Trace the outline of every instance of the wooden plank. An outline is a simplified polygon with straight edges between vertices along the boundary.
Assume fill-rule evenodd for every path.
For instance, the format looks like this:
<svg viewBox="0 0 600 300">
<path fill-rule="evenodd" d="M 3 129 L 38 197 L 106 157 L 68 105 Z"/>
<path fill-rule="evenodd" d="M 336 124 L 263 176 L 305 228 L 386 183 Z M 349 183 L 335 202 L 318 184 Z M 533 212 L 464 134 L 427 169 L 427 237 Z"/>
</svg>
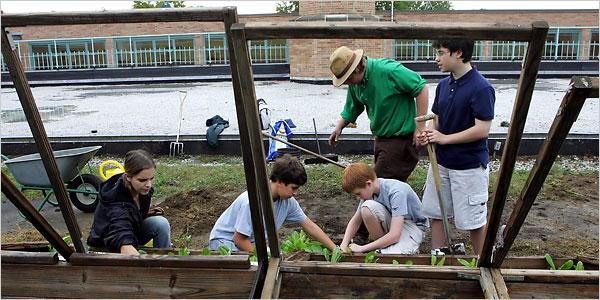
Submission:
<svg viewBox="0 0 600 300">
<path fill-rule="evenodd" d="M 0 251 L 1 255 L 1 259 L 2 263 L 23 264 L 37 264 L 52 265 L 58 262 L 58 252 L 36 252 L 14 251 Z"/>
<path fill-rule="evenodd" d="M 550 170 L 559 152 L 561 147 L 578 116 L 583 106 L 593 87 L 592 80 L 586 77 L 573 77 L 570 83 L 570 88 L 566 93 L 550 128 L 546 139 L 541 147 L 535 163 L 509 217 L 504 232 L 504 237 L 503 244 L 494 251 L 493 260 L 492 265 L 499 266 L 501 261 L 504 259 L 517 236 L 536 198 L 539 193 Z"/>
<path fill-rule="evenodd" d="M 2 14 L 2 26 L 8 27 L 12 27 L 34 25 L 66 25 L 89 24 L 133 23 L 168 22 L 188 22 L 192 21 L 207 22 L 216 22 L 224 20 L 222 12 L 224 8 L 171 8 L 167 9 L 136 9 L 116 11 L 71 12 L 32 13 L 14 14 Z"/>
<path fill-rule="evenodd" d="M 531 37 L 532 31 L 530 24 L 516 25 L 511 24 L 475 23 L 443 23 L 423 22 L 415 23 L 401 22 L 397 23 L 383 22 L 251 22 L 245 24 L 247 40 L 274 39 L 329 39 L 333 38 L 356 39 L 431 39 L 450 38 L 484 40 L 529 41 Z"/>
<path fill-rule="evenodd" d="M 73 252 L 72 248 L 68 246 L 62 238 L 31 203 L 3 172 L 1 174 L 1 186 L 2 192 L 29 221 L 50 243 L 62 256 L 66 258 L 70 257 Z"/>
<path fill-rule="evenodd" d="M 534 283 L 507 282 L 508 291 L 512 298 L 517 299 L 535 298 L 542 299 L 599 299 L 598 288 L 598 284 L 578 284 L 574 285 L 568 284 L 556 284 Z"/>
<path fill-rule="evenodd" d="M 479 262 L 480 266 L 488 267 L 492 265 L 492 252 L 496 242 L 496 236 L 500 225 L 501 219 L 513 172 L 524 127 L 527 117 L 532 95 L 544 48 L 548 26 L 547 22 L 536 22 L 532 24 L 533 31 L 531 35 L 531 40 L 528 45 L 523 67 L 519 80 L 518 87 L 509 128 L 498 173 L 496 187 L 492 197 L 493 202 L 487 224 L 487 229 L 483 247 Z M 494 267 L 501 265 L 500 259 Z"/>
<path fill-rule="evenodd" d="M 1 263 L 1 295 L 3 297 L 61 298 L 138 298 L 143 299 L 168 298 L 246 298 L 249 294 L 256 272 L 256 268 L 244 269 L 202 269 L 188 268 L 99 266 L 73 266 L 63 262 L 56 265 L 18 265 Z"/>
<path fill-rule="evenodd" d="M 349 276 L 326 274 L 304 273 L 283 273 L 280 298 L 307 299 L 325 299 L 336 298 L 347 299 L 351 298 L 368 299 L 394 299 L 405 298 L 412 299 L 453 298 L 466 299 L 473 298 L 482 299 L 483 295 L 477 281 L 471 280 L 436 280 L 421 278 L 374 277 L 360 274 Z"/>
<path fill-rule="evenodd" d="M 482 268 L 484 267 L 480 268 L 481 273 L 479 282 L 482 290 L 486 299 L 499 299 L 490 271 L 488 268 Z"/>
<path fill-rule="evenodd" d="M 188 268 L 210 268 L 233 269 L 246 269 L 250 268 L 249 255 L 213 256 L 180 256 L 158 255 L 129 255 L 106 253 L 92 253 L 86 254 L 74 253 L 71 257 L 70 263 L 75 266 L 116 266 L 139 267 L 169 267 L 173 268 L 177 267 Z"/>
<path fill-rule="evenodd" d="M 529 256 L 527 257 L 507 257 L 503 262 L 501 268 L 506 269 L 547 269 L 548 267 L 546 260 L 543 256 Z M 431 255 L 402 255 L 378 254 L 376 258 L 378 264 L 392 264 L 394 259 L 400 264 L 406 264 L 407 261 L 411 261 L 415 265 L 430 265 Z M 573 258 L 553 258 L 556 264 L 561 265 L 569 259 L 576 261 L 582 260 L 585 265 L 585 270 L 598 270 L 598 260 L 596 259 L 581 257 Z M 459 258 L 470 262 L 476 256 L 464 255 L 457 255 L 453 256 L 447 255 L 445 261 L 445 266 L 463 266 L 458 261 Z M 342 262 L 351 262 L 360 263 L 364 262 L 366 254 L 355 253 L 351 255 L 344 255 Z M 309 261 L 325 261 L 323 254 L 310 254 Z M 298 253 L 294 255 L 301 258 L 297 260 L 287 258 L 286 261 L 293 261 L 306 260 L 302 253 Z"/>
<path fill-rule="evenodd" d="M 271 199 L 270 192 L 264 192 L 268 187 L 268 180 L 261 170 L 259 173 L 260 164 L 256 164 L 258 151 L 262 151 L 262 144 L 260 150 L 256 150 L 257 146 L 253 140 L 248 118 L 250 114 L 246 111 L 247 107 L 245 103 L 246 92 L 250 80 L 253 93 L 252 70 L 248 63 L 249 57 L 244 40 L 240 39 L 239 35 L 244 35 L 240 31 L 235 39 L 231 30 L 234 23 L 239 22 L 236 9 L 224 9 L 223 16 L 228 46 L 234 96 L 239 129 L 240 143 L 245 173 L 245 177 L 249 198 L 253 231 L 260 233 L 265 232 L 265 218 L 263 218 L 261 197 Z M 268 256 L 265 236 L 261 234 L 255 234 L 255 246 L 258 263 L 257 273 L 249 297 L 254 298 L 260 298 L 267 270 Z M 272 229 L 267 230 L 267 235 L 271 235 Z M 274 224 L 269 221 L 269 225 Z"/>
<path fill-rule="evenodd" d="M 72 206 L 63 181 L 61 177 L 40 115 L 24 71 L 19 59 L 18 51 L 8 34 L 5 27 L 1 27 L 1 43 L 4 47 L 0 47 L 4 60 L 12 79 L 22 107 L 38 149 L 39 153 L 59 206 L 76 251 L 82 253 L 86 251 L 81 233 L 76 219 L 74 215 Z M 70 259 L 68 255 L 64 259 Z M 63 254 L 70 254 L 66 252 Z"/>
<path fill-rule="evenodd" d="M 598 288 L 599 272 L 597 271 L 588 271 L 562 270 L 558 271 L 554 270 L 507 269 L 502 269 L 502 274 L 507 284 L 510 280 L 510 277 L 523 277 L 524 282 L 537 283 L 564 284 L 595 284 Z M 511 294 L 513 298 L 517 297 Z"/>
<path fill-rule="evenodd" d="M 479 275 L 480 271 L 477 269 L 449 266 L 438 267 L 428 266 L 417 266 L 391 265 L 375 264 L 353 263 L 336 263 L 308 261 L 292 262 L 283 261 L 280 265 L 280 272 L 291 273 L 312 273 L 335 275 L 368 276 L 378 276 L 401 277 L 431 279 L 444 279 L 453 280 L 459 278 L 466 277 L 463 275 L 474 276 Z"/>
<path fill-rule="evenodd" d="M 2 243 L 0 246 L 0 250 L 22 251 L 44 252 L 48 250 L 51 245 L 50 245 L 48 241 L 40 241 L 36 242 L 32 242 L 10 243 Z"/>
<path fill-rule="evenodd" d="M 278 278 L 280 278 L 279 273 L 279 265 L 282 259 L 278 258 L 272 258 L 269 262 L 268 268 L 261 296 L 262 299 L 275 299 L 279 297 L 275 293 L 275 289 L 278 284 Z"/>
<path fill-rule="evenodd" d="M 496 290 L 499 299 L 509 299 L 510 297 L 500 269 L 495 268 L 491 268 L 490 271 L 493 283 L 494 283 Z"/>
<path fill-rule="evenodd" d="M 236 106 L 239 100 L 241 108 L 245 116 L 245 124 L 240 126 L 246 129 L 245 133 L 248 137 L 246 148 L 250 149 L 251 155 L 256 177 L 253 178 L 257 187 L 258 192 L 257 195 L 250 195 L 250 197 L 255 197 L 260 201 L 261 211 L 264 219 L 270 251 L 272 257 L 280 257 L 278 237 L 275 225 L 273 209 L 273 201 L 270 190 L 266 164 L 266 159 L 256 98 L 251 63 L 246 41 L 245 32 L 243 26 L 235 29 L 235 23 L 231 27 L 231 49 L 233 53 L 232 58 L 236 61 L 231 63 L 232 69 L 232 74 L 237 74 L 238 81 L 234 85 L 234 89 L 240 91 L 234 94 L 240 98 L 236 100 Z M 240 131 L 240 140 L 243 134 Z"/>
</svg>

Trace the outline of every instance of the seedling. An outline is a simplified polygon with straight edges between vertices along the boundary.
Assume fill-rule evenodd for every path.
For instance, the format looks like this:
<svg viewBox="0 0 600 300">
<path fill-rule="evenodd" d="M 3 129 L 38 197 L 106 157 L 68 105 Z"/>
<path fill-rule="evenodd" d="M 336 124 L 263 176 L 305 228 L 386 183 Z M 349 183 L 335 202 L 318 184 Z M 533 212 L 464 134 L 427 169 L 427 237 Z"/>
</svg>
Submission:
<svg viewBox="0 0 600 300">
<path fill-rule="evenodd" d="M 190 250 L 186 247 L 183 247 L 178 249 L 178 255 L 181 256 L 188 256 L 190 254 Z"/>
<path fill-rule="evenodd" d="M 138 250 L 138 253 L 141 255 L 147 255 L 147 252 L 143 250 L 139 249 L 141 250 Z"/>
<path fill-rule="evenodd" d="M 550 270 L 569 270 L 574 269 L 579 271 L 584 269 L 583 263 L 580 261 L 575 265 L 573 261 L 574 260 L 568 260 L 564 263 L 557 269 L 554 262 L 552 258 L 547 252 L 544 257 L 550 268 Z"/>
<path fill-rule="evenodd" d="M 211 254 L 210 249 L 208 247 L 204 247 L 206 248 L 203 248 L 201 254 L 204 256 L 210 256 Z"/>
<path fill-rule="evenodd" d="M 458 262 L 462 264 L 464 266 L 470 268 L 476 268 L 477 266 L 477 259 L 475 258 L 473 258 L 470 262 L 460 258 L 457 258 Z"/>
<path fill-rule="evenodd" d="M 324 248 L 323 247 L 322 252 L 326 261 L 333 263 L 335 263 L 339 262 L 343 258 L 343 254 L 340 248 L 338 247 L 336 247 L 332 252 L 330 256 L 330 252 L 328 248 Z"/>
<path fill-rule="evenodd" d="M 231 255 L 232 251 L 232 249 L 231 248 L 224 245 L 220 245 L 217 249 L 220 255 L 224 255 L 227 256 Z"/>
<path fill-rule="evenodd" d="M 72 243 L 72 239 L 70 235 L 65 235 L 67 236 L 62 237 L 63 241 L 68 245 L 70 245 Z M 55 248 L 51 245 L 48 245 L 48 251 L 52 253 L 57 252 Z"/>
<path fill-rule="evenodd" d="M 372 252 L 368 252 L 366 256 L 365 255 L 364 263 L 376 263 L 378 259 L 376 259 L 376 252 L 374 251 L 370 251 Z"/>
<path fill-rule="evenodd" d="M 445 256 L 442 256 L 440 260 L 439 258 L 439 262 L 435 255 L 432 255 L 431 258 L 431 265 L 433 266 L 440 267 L 444 265 L 445 261 Z"/>
</svg>

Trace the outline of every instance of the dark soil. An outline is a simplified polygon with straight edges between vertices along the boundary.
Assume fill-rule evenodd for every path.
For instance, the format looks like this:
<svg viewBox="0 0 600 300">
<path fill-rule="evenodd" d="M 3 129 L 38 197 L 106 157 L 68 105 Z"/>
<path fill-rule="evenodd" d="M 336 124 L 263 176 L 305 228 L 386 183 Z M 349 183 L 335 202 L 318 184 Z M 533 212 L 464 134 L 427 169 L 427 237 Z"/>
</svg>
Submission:
<svg viewBox="0 0 600 300">
<path fill-rule="evenodd" d="M 598 256 L 598 178 L 575 175 L 566 175 L 551 184 L 546 184 L 531 209 L 509 255 L 521 256 L 550 254 L 554 257 Z M 219 216 L 242 191 L 230 191 L 204 189 L 187 191 L 167 199 L 160 204 L 166 211 L 166 217 L 171 221 L 175 246 L 179 239 L 186 235 L 192 235 L 191 247 L 199 248 L 207 246 L 208 236 L 212 227 Z M 347 194 L 342 191 L 326 191 L 309 194 L 302 193 L 302 187 L 297 199 L 307 215 L 320 226 L 336 243 L 340 243 L 347 223 L 355 211 L 358 203 L 354 196 Z M 466 243 L 469 254 L 471 247 L 468 232 L 453 230 L 453 241 Z M 508 197 L 502 218 L 502 224 L 506 223 L 514 206 L 515 198 Z M 298 226 L 287 225 L 278 232 L 281 240 L 294 230 L 299 230 Z M 428 253 L 430 249 L 430 235 L 427 231 L 421 246 L 421 253 Z M 366 236 L 356 237 L 355 242 L 364 243 Z M 490 199 L 487 207 L 493 206 Z M 421 195 L 421 191 L 416 192 Z"/>
</svg>

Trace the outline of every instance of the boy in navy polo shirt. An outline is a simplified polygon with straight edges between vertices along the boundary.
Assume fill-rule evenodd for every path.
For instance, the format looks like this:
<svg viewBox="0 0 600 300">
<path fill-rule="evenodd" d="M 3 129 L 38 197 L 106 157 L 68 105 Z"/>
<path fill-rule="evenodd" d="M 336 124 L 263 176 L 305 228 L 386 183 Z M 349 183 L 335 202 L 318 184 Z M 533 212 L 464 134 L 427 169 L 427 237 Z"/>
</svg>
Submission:
<svg viewBox="0 0 600 300">
<path fill-rule="evenodd" d="M 490 83 L 470 63 L 475 42 L 468 40 L 437 40 L 431 44 L 437 51 L 436 61 L 441 71 L 452 73 L 438 84 L 432 110 L 436 116 L 434 128 L 424 130 L 418 137 L 421 144 L 434 143 L 442 181 L 442 192 L 449 218 L 453 217 L 457 229 L 469 231 L 474 252 L 479 255 L 482 248 L 485 234 L 487 218 L 488 182 L 489 170 L 487 167 L 489 160 L 487 140 L 494 114 L 495 92 Z M 431 220 L 432 254 L 440 254 L 439 249 L 446 241 L 440 209 L 430 166 L 423 198 L 423 214 Z"/>
</svg>

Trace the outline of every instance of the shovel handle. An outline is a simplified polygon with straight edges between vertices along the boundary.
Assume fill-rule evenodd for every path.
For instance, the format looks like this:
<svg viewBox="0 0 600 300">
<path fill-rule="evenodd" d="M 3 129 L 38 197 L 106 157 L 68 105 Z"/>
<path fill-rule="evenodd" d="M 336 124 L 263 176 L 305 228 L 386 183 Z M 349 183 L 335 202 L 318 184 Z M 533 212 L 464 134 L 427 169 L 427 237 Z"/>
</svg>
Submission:
<svg viewBox="0 0 600 300">
<path fill-rule="evenodd" d="M 321 155 L 322 155 L 322 152 L 321 152 L 319 140 L 317 130 L 315 119 L 314 117 L 313 120 L 312 118 L 314 128 L 315 136 L 315 137 L 317 144 L 318 153 Z"/>
<path fill-rule="evenodd" d="M 324 160 L 341 168 L 345 169 L 347 167 L 346 166 L 340 163 L 334 161 L 328 158 L 316 153 L 299 146 L 291 143 L 283 139 L 271 135 L 264 132 L 260 133 L 264 136 L 275 140 L 290 146 L 307 153 L 315 156 Z"/>
</svg>

